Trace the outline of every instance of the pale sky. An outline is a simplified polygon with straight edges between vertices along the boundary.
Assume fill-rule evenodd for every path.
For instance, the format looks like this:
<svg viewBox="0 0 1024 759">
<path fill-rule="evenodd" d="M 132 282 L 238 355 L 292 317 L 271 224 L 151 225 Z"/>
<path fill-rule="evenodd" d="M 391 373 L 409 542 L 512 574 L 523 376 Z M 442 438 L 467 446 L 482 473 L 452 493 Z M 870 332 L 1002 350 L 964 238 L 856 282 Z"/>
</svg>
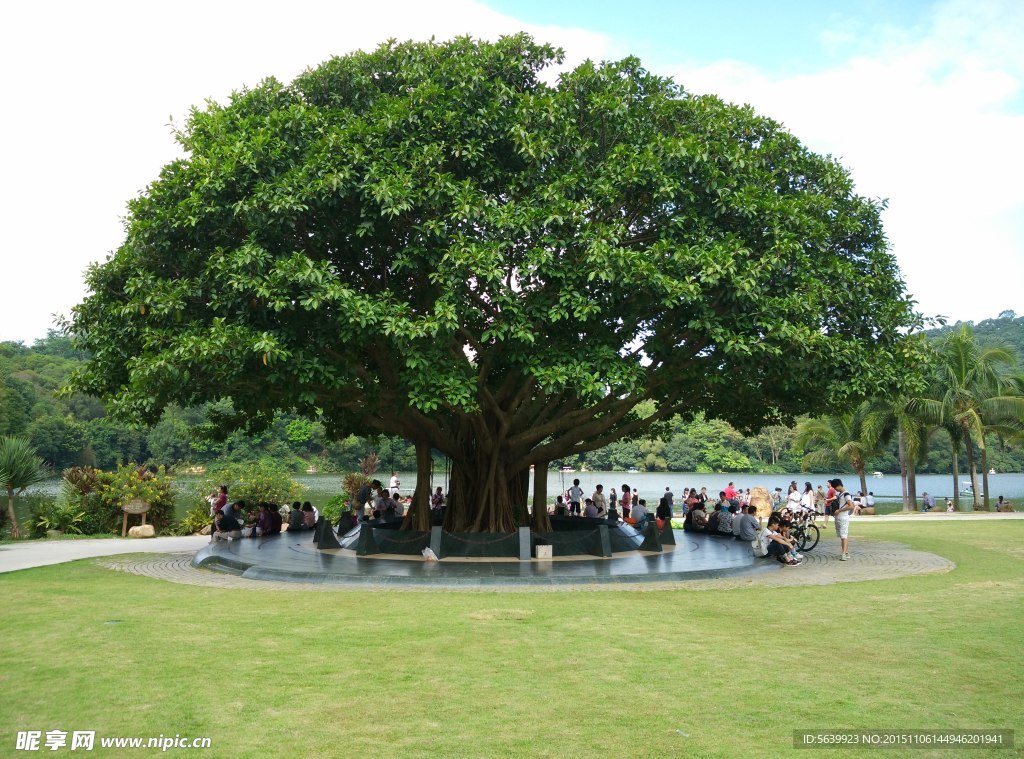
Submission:
<svg viewBox="0 0 1024 759">
<path fill-rule="evenodd" d="M 32 342 L 54 326 L 53 314 L 68 314 L 85 293 L 81 275 L 90 262 L 102 261 L 122 243 L 125 206 L 179 153 L 168 124 L 184 122 L 190 108 L 272 75 L 284 81 L 330 57 L 396 39 L 447 39 L 463 33 L 486 39 L 523 30 L 566 49 L 570 63 L 637 55 L 652 72 L 671 76 L 687 89 L 746 103 L 781 122 L 814 151 L 833 154 L 852 171 L 859 193 L 889 200 L 885 226 L 911 295 L 925 315 L 979 321 L 1009 309 L 1024 314 L 1024 3 L 1017 0 L 833 0 L 762 0 L 591 2 L 580 0 L 459 0 L 358 2 L 162 2 L 14 2 L 0 8 L 0 54 L 5 92 L 0 134 L 3 165 L 0 204 L 3 232 L 0 254 L 0 339 Z"/>
</svg>

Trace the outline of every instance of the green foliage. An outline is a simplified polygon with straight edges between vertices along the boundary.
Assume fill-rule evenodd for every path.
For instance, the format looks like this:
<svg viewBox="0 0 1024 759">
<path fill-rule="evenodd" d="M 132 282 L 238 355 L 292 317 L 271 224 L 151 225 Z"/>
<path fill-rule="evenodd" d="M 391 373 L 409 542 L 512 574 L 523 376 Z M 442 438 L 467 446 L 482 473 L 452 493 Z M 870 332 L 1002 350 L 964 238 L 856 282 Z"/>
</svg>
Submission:
<svg viewBox="0 0 1024 759">
<path fill-rule="evenodd" d="M 84 534 L 82 527 L 86 520 L 86 513 L 81 504 L 72 499 L 58 498 L 59 499 L 44 501 L 34 509 L 33 518 L 36 536 L 44 536 L 48 530 L 57 530 L 67 534 Z"/>
<path fill-rule="evenodd" d="M 88 272 L 89 296 L 75 310 L 71 329 L 91 358 L 69 386 L 104 399 L 123 416 L 155 423 L 169 404 L 232 403 L 216 427 L 262 433 L 281 411 L 321 421 L 328 436 L 378 432 L 427 443 L 451 457 L 456 479 L 449 515 L 494 530 L 512 520 L 511 485 L 533 464 L 571 457 L 700 409 L 743 430 L 837 407 L 913 382 L 921 344 L 905 334 L 918 323 L 880 224 L 881 203 L 857 195 L 848 172 L 832 159 L 812 153 L 778 123 L 712 96 L 699 96 L 645 70 L 637 58 L 579 65 L 552 83 L 545 71 L 563 61 L 563 52 L 521 34 L 496 41 L 395 42 L 330 60 L 286 85 L 272 79 L 193 112 L 177 137 L 185 153 L 131 202 L 125 243 L 111 258 Z M 645 466 L 668 466 L 667 457 L 647 451 Z"/>
<path fill-rule="evenodd" d="M 209 526 L 212 522 L 208 506 L 198 505 L 190 508 L 181 519 L 176 522 L 173 526 L 173 532 L 178 535 L 191 535 L 199 533 L 205 527 Z"/>
<path fill-rule="evenodd" d="M 92 470 L 88 472 L 73 470 L 71 477 L 80 493 L 85 489 L 86 520 L 91 530 L 107 533 L 120 533 L 123 519 L 123 506 L 131 500 L 141 500 L 150 504 L 150 509 L 147 513 L 147 523 L 153 524 L 158 532 L 168 529 L 174 520 L 175 510 L 175 496 L 171 479 L 162 466 L 155 472 L 136 464 L 126 464 L 113 471 Z"/>
<path fill-rule="evenodd" d="M 349 500 L 349 496 L 347 492 L 344 491 L 330 498 L 327 503 L 320 507 L 320 512 L 328 523 L 336 524 L 342 514 L 350 511 Z"/>
<path fill-rule="evenodd" d="M 262 501 L 284 504 L 289 503 L 301 497 L 303 490 L 302 486 L 292 479 L 287 469 L 269 459 L 261 459 L 256 462 L 220 465 L 209 469 L 196 492 L 197 497 L 204 498 L 223 484 L 228 486 L 229 501 L 244 501 L 251 506 Z"/>
<path fill-rule="evenodd" d="M 8 497 L 7 510 L 7 518 L 10 523 L 10 537 L 20 538 L 20 529 L 14 509 L 14 499 L 16 494 L 23 492 L 27 488 L 49 477 L 49 471 L 28 440 L 17 436 L 0 436 L 0 488 L 6 491 Z"/>
</svg>

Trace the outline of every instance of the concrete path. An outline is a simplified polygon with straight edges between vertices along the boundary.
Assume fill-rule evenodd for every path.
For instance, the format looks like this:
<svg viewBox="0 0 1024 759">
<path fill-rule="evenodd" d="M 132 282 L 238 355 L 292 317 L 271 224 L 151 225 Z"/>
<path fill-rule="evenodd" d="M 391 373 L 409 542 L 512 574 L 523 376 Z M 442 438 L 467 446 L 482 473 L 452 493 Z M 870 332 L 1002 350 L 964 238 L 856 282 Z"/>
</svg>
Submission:
<svg viewBox="0 0 1024 759">
<path fill-rule="evenodd" d="M 0 573 L 36 567 L 63 563 L 86 558 L 134 553 L 154 553 L 163 554 L 189 551 L 194 552 L 209 543 L 209 536 L 184 536 L 180 537 L 159 537 L 147 539 L 125 538 L 67 540 L 27 540 L 0 545 Z"/>
<path fill-rule="evenodd" d="M 919 512 L 897 512 L 892 514 L 878 515 L 860 515 L 850 518 L 855 520 L 869 522 L 876 521 L 882 523 L 908 521 L 924 523 L 935 521 L 1009 520 L 1024 519 L 1024 512 L 997 513 L 993 512 L 958 512 L 950 513 L 942 511 L 936 511 L 925 513 Z"/>
</svg>

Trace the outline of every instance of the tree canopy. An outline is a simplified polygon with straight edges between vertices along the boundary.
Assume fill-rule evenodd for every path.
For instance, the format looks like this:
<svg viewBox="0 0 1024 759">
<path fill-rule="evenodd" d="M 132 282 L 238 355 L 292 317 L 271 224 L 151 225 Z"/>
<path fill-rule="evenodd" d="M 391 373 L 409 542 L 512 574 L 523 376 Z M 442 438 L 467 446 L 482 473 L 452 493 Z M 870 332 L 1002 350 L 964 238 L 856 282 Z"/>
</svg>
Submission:
<svg viewBox="0 0 1024 759">
<path fill-rule="evenodd" d="M 529 467 L 641 434 L 662 420 L 699 411 L 746 429 L 836 407 L 903 382 L 918 345 L 903 336 L 917 321 L 880 224 L 881 203 L 856 195 L 849 175 L 835 160 L 812 153 L 778 123 L 712 96 L 697 96 L 644 69 L 636 58 L 581 65 L 554 78 L 563 53 L 518 34 L 490 44 L 463 38 L 444 43 L 395 42 L 330 60 L 286 85 L 272 79 L 193 112 L 177 136 L 185 151 L 131 204 L 121 249 L 88 273 L 89 294 L 67 325 L 91 359 L 72 386 L 103 398 L 123 416 L 154 422 L 166 405 L 230 399 L 234 411 L 219 423 L 257 427 L 282 409 L 321 419 L 332 435 L 368 430 L 402 435 L 416 444 L 421 466 L 429 466 L 431 447 L 452 458 L 447 527 L 505 531 L 525 522 Z M 424 495 L 418 492 L 409 524 L 425 525 Z"/>
</svg>

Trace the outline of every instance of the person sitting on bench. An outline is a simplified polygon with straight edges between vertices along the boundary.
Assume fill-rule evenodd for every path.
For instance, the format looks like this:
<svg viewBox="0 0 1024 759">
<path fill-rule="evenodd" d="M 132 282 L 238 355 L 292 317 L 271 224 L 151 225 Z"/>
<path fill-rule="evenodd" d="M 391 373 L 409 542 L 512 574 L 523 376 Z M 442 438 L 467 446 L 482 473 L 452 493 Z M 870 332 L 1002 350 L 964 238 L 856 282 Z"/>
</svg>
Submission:
<svg viewBox="0 0 1024 759">
<path fill-rule="evenodd" d="M 642 531 L 645 527 L 648 520 L 649 516 L 646 506 L 646 502 L 643 498 L 634 503 L 629 516 L 624 520 L 629 524 L 633 525 L 636 529 Z"/>
<path fill-rule="evenodd" d="M 684 531 L 704 532 L 707 526 L 708 518 L 703 504 L 698 503 L 688 511 L 684 520 Z"/>
</svg>

